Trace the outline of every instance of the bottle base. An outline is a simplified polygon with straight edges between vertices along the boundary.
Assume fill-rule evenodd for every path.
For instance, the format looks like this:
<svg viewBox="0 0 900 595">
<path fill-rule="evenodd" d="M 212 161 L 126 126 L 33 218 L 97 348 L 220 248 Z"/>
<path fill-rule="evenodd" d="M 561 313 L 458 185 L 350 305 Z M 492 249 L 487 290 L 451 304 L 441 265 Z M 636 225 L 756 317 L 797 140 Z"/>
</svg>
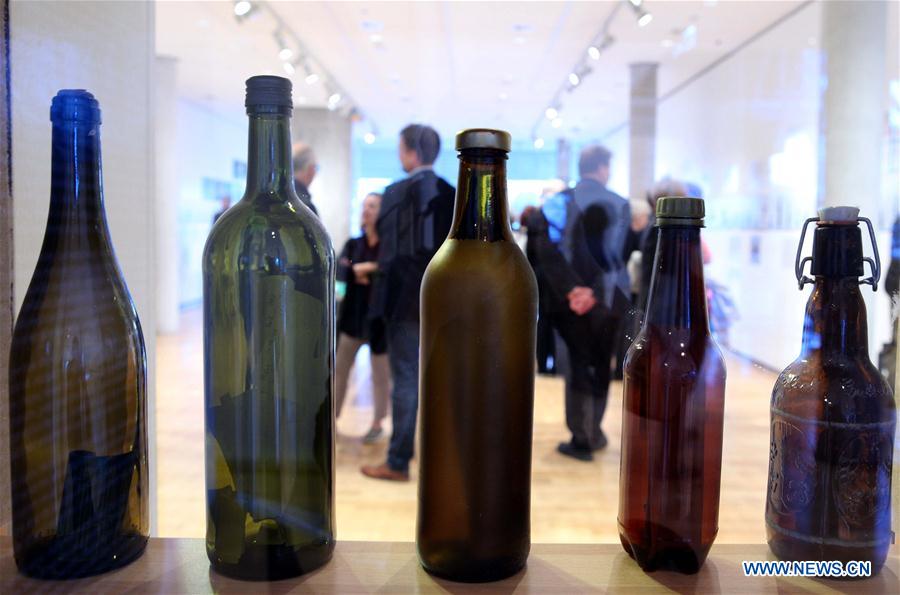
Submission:
<svg viewBox="0 0 900 595">
<path fill-rule="evenodd" d="M 116 537 L 112 542 L 97 544 L 93 549 L 73 544 L 67 539 L 58 537 L 48 538 L 29 547 L 20 555 L 15 556 L 16 565 L 21 573 L 32 578 L 51 580 L 59 580 L 89 577 L 118 569 L 129 564 L 141 556 L 146 548 L 148 536 L 137 533 L 130 533 Z"/>
<path fill-rule="evenodd" d="M 217 573 L 230 578 L 249 581 L 268 581 L 292 578 L 314 571 L 329 562 L 333 555 L 335 544 L 333 540 L 326 544 L 296 548 L 283 545 L 252 545 L 247 547 L 237 563 L 229 563 L 217 560 L 214 553 L 208 549 L 207 551 L 212 569 Z"/>
<path fill-rule="evenodd" d="M 695 547 L 688 543 L 683 541 L 663 542 L 655 544 L 651 547 L 641 545 L 631 541 L 624 534 L 620 533 L 620 539 L 623 547 L 628 554 L 640 567 L 644 572 L 652 572 L 658 570 L 664 570 L 678 572 L 684 574 L 697 574 L 705 562 L 712 544 Z"/>
<path fill-rule="evenodd" d="M 451 551 L 467 551 L 454 548 L 443 555 L 435 554 L 424 556 L 419 551 L 419 557 L 422 567 L 430 574 L 436 577 L 450 581 L 468 583 L 481 583 L 499 581 L 519 573 L 526 566 L 527 558 L 527 552 L 523 555 L 489 557 L 477 559 L 452 555 Z"/>
</svg>

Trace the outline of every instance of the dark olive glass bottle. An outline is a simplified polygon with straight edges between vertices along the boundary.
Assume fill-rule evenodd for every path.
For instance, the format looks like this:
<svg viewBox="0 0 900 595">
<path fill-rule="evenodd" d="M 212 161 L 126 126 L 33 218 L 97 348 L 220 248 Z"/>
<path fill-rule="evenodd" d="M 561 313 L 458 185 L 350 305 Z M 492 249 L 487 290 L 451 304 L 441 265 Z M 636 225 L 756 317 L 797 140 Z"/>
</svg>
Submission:
<svg viewBox="0 0 900 595">
<path fill-rule="evenodd" d="M 455 144 L 460 153 L 459 180 L 452 231 L 427 268 L 421 288 L 420 394 L 422 422 L 417 543 L 420 560 L 426 570 L 447 579 L 471 582 L 497 580 L 518 572 L 525 564 L 530 548 L 530 494 L 537 297 L 537 285 L 527 260 L 512 238 L 508 217 L 505 165 L 511 137 L 503 131 L 476 129 L 459 132 Z"/>
<path fill-rule="evenodd" d="M 784 560 L 871 561 L 873 575 L 882 568 L 891 542 L 891 479 L 896 413 L 892 390 L 869 359 L 866 310 L 859 286 L 865 269 L 859 220 L 857 208 L 840 207 L 821 210 L 820 216 L 806 223 L 816 222 L 812 257 L 798 261 L 797 274 L 802 286 L 809 281 L 815 285 L 806 307 L 801 356 L 784 370 L 775 384 L 771 404 L 770 464 L 765 518 L 769 545 L 774 554 Z M 877 247 L 874 242 L 873 275 L 864 281 L 876 286 L 880 271 L 877 262 Z M 803 276 L 803 265 L 811 259 L 812 279 Z"/>
<path fill-rule="evenodd" d="M 334 257 L 330 239 L 318 219 L 297 197 L 292 180 L 290 118 L 292 109 L 290 80 L 262 75 L 248 80 L 246 106 L 250 121 L 247 189 L 242 199 L 218 219 L 207 241 L 203 261 L 207 520 L 207 551 L 214 570 L 237 578 L 263 580 L 293 576 L 315 569 L 329 560 L 334 548 L 334 454 L 333 367 L 335 332 L 334 309 Z"/>
<path fill-rule="evenodd" d="M 113 251 L 103 203 L 98 102 L 84 90 L 62 90 L 52 101 L 52 179 L 49 215 L 41 252 L 14 329 L 10 360 L 10 428 L 13 540 L 16 563 L 22 572 L 35 577 L 59 579 L 92 575 L 123 566 L 143 553 L 149 534 L 149 495 L 146 420 L 146 354 L 139 319 Z"/>
<path fill-rule="evenodd" d="M 696 573 L 705 561 L 717 533 L 722 453 L 724 397 L 726 373 L 723 357 L 710 335 L 700 238 L 704 208 L 701 198 L 665 197 L 657 203 L 658 241 L 646 315 L 640 332 L 625 358 L 622 448 L 618 523 L 620 538 L 625 550 L 644 570 L 669 569 L 685 573 Z"/>
</svg>

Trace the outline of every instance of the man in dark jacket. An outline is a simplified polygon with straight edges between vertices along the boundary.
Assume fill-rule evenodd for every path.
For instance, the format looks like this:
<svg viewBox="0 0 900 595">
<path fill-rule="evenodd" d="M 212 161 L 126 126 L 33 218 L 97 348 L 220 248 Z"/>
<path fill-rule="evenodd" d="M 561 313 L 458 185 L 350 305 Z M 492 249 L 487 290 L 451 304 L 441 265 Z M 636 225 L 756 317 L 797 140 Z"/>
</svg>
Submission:
<svg viewBox="0 0 900 595">
<path fill-rule="evenodd" d="M 551 295 L 555 326 L 565 342 L 569 355 L 569 364 L 565 380 L 566 421 L 573 438 L 557 447 L 560 453 L 584 461 L 593 460 L 592 452 L 604 448 L 608 442 L 600 426 L 605 411 L 611 372 L 611 363 L 620 318 L 628 303 L 629 282 L 624 259 L 624 249 L 630 223 L 630 206 L 626 200 L 606 188 L 609 172 L 610 151 L 600 146 L 589 146 L 582 151 L 579 161 L 580 180 L 566 209 L 566 227 L 558 247 L 550 241 L 545 218 L 539 211 L 527 217 L 529 243 L 533 243 L 544 283 Z"/>
<path fill-rule="evenodd" d="M 413 124 L 400 131 L 399 158 L 408 177 L 385 188 L 377 228 L 381 244 L 378 262 L 379 270 L 373 296 L 372 315 L 384 317 L 391 369 L 394 385 L 391 397 L 393 429 L 386 463 L 375 466 L 363 466 L 362 473 L 373 478 L 400 481 L 409 480 L 409 462 L 413 455 L 418 401 L 419 330 L 419 304 L 420 286 L 426 267 L 449 233 L 452 221 L 455 195 L 454 188 L 435 174 L 432 167 L 440 148 L 440 136 L 431 127 Z"/>
</svg>

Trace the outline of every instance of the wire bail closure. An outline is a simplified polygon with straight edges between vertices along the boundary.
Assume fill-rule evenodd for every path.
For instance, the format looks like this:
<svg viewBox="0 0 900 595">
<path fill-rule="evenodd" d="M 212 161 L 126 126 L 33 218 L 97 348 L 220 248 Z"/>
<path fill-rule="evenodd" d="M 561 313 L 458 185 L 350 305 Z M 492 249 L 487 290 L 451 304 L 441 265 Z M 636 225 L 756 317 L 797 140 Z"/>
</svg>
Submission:
<svg viewBox="0 0 900 595">
<path fill-rule="evenodd" d="M 870 257 L 863 257 L 863 262 L 869 264 L 872 275 L 859 281 L 859 285 L 871 285 L 873 290 L 877 292 L 878 283 L 881 277 L 881 264 L 875 236 L 874 228 L 869 218 L 863 217 L 857 217 L 857 223 L 863 222 L 867 226 L 873 251 L 874 259 Z M 804 274 L 804 270 L 807 263 L 812 261 L 812 256 L 802 257 L 802 253 L 807 229 L 810 223 L 817 223 L 821 221 L 820 217 L 807 218 L 803 225 L 799 244 L 795 261 L 795 274 L 798 281 L 799 287 L 802 290 L 806 283 L 815 283 L 814 279 Z"/>
</svg>

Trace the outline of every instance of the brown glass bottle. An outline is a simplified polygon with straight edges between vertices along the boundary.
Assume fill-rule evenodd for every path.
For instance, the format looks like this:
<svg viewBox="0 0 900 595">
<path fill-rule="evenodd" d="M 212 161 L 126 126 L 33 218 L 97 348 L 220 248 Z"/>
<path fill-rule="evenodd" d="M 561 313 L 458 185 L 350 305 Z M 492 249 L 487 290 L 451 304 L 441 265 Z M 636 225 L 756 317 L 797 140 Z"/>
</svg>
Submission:
<svg viewBox="0 0 900 595">
<path fill-rule="evenodd" d="M 724 396 L 726 373 L 723 357 L 710 335 L 700 239 L 704 206 L 699 198 L 661 198 L 657 206 L 658 242 L 646 316 L 641 330 L 625 359 L 622 445 L 618 526 L 621 541 L 626 551 L 646 572 L 661 568 L 687 573 L 697 572 L 705 560 L 717 532 L 721 468 Z"/>
<path fill-rule="evenodd" d="M 420 387 L 422 424 L 417 543 L 420 560 L 427 571 L 452 580 L 475 582 L 495 580 L 514 574 L 524 566 L 530 549 L 530 493 L 535 341 L 537 309 L 537 285 L 527 260 L 512 238 L 508 220 L 505 161 L 511 140 L 506 132 L 476 129 L 460 132 L 455 142 L 461 158 L 454 219 L 450 234 L 429 265 L 422 282 L 421 307 Z"/>
<path fill-rule="evenodd" d="M 859 286 L 864 271 L 862 241 L 857 217 L 858 209 L 823 209 L 815 227 L 811 272 L 815 280 L 802 277 L 802 266 L 797 266 L 801 283 L 815 282 L 806 311 L 801 355 L 778 378 L 772 395 L 770 457 L 766 512 L 768 544 L 775 555 L 786 560 L 871 561 L 873 575 L 881 569 L 891 542 L 890 507 L 892 454 L 897 412 L 890 387 L 869 359 L 866 310 Z M 872 286 L 877 284 L 879 266 L 873 266 Z"/>
</svg>

